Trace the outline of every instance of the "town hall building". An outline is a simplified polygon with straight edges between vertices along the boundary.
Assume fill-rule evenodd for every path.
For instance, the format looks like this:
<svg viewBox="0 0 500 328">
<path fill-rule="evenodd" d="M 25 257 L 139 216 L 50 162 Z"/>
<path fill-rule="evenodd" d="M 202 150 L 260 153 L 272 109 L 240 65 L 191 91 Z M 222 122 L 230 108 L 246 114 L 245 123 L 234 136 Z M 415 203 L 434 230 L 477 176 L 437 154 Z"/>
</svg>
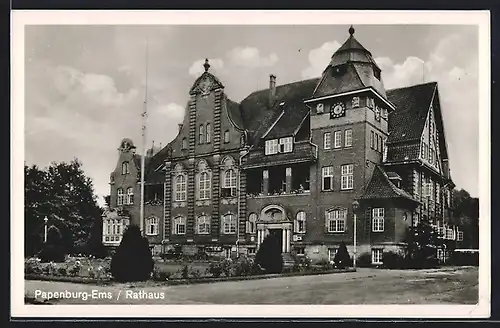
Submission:
<svg viewBox="0 0 500 328">
<path fill-rule="evenodd" d="M 273 233 L 281 242 L 283 254 L 304 254 L 314 260 L 332 259 L 340 243 L 344 242 L 353 256 L 354 222 L 356 218 L 357 255 L 369 253 L 374 264 L 381 263 L 383 251 L 398 251 L 404 246 L 407 228 L 423 220 L 429 220 L 441 237 L 449 243 L 457 243 L 463 239 L 463 232 L 451 224 L 451 195 L 454 185 L 450 175 L 449 159 L 437 82 L 432 82 L 389 90 L 384 89 L 383 73 L 369 52 L 354 38 L 355 30 L 351 26 L 348 38 L 326 64 L 321 77 L 277 86 L 275 76 L 271 74 L 268 89 L 253 92 L 239 103 L 229 100 L 222 82 L 210 72 L 210 62 L 205 61 L 205 72 L 198 77 L 190 90 L 184 119 L 175 138 L 163 148 L 150 150 L 145 159 L 144 223 L 140 222 L 140 157 L 132 140 L 122 139 L 117 164 L 110 177 L 110 206 L 103 218 L 103 242 L 109 246 L 118 246 L 126 224 L 140 225 L 155 253 L 163 253 L 179 244 L 184 252 L 194 254 L 201 249 L 229 256 L 255 253 L 265 236 Z"/>
</svg>

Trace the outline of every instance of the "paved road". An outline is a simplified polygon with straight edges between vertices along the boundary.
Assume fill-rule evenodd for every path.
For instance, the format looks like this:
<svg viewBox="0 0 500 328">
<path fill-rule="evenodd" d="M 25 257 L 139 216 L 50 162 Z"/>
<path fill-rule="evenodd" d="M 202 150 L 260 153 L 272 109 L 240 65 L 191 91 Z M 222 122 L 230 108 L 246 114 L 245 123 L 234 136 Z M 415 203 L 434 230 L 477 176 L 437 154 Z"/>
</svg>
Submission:
<svg viewBox="0 0 500 328">
<path fill-rule="evenodd" d="M 360 269 L 356 272 L 311 276 L 302 276 L 255 280 L 224 282 L 205 284 L 169 286 L 154 284 L 150 282 L 131 285 L 123 284 L 104 286 L 42 281 L 26 281 L 26 297 L 33 297 L 36 292 L 71 292 L 102 293 L 100 299 L 89 298 L 85 301 L 79 298 L 51 300 L 51 304 L 448 304 L 452 303 L 465 304 L 476 304 L 478 295 L 478 268 L 445 268 L 434 270 L 396 270 Z M 151 298 L 165 296 L 161 299 L 144 299 L 144 293 L 148 293 Z"/>
</svg>

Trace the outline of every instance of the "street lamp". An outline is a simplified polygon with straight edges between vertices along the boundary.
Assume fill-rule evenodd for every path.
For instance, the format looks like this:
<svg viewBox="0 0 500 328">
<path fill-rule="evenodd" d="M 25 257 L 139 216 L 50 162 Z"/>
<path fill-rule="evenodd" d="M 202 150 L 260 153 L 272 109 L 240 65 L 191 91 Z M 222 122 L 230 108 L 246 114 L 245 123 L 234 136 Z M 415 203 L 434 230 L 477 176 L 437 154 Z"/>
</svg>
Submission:
<svg viewBox="0 0 500 328">
<path fill-rule="evenodd" d="M 45 216 L 44 221 L 44 243 L 48 242 L 47 241 L 47 224 L 48 220 L 47 216 Z"/>
<path fill-rule="evenodd" d="M 356 215 L 357 210 L 359 207 L 359 202 L 356 200 L 354 200 L 353 204 L 352 202 L 354 227 L 353 240 L 353 250 L 354 254 L 353 261 L 353 267 L 356 269 L 357 246 L 357 213 Z"/>
</svg>

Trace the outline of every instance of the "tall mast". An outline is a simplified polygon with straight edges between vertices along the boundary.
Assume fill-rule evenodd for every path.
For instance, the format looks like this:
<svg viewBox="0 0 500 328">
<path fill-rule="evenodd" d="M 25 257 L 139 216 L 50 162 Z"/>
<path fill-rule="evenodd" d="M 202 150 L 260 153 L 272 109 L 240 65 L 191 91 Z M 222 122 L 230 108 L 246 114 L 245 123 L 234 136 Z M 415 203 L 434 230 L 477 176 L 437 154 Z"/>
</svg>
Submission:
<svg viewBox="0 0 500 328">
<path fill-rule="evenodd" d="M 144 234 L 144 188 L 145 162 L 145 158 L 147 154 L 146 145 L 146 135 L 147 113 L 147 100 L 148 78 L 148 41 L 146 38 L 146 63 L 145 76 L 146 80 L 145 81 L 145 96 L 143 105 L 142 122 L 142 146 L 143 150 L 141 158 L 141 180 L 140 203 L 140 229 L 142 234 Z"/>
</svg>

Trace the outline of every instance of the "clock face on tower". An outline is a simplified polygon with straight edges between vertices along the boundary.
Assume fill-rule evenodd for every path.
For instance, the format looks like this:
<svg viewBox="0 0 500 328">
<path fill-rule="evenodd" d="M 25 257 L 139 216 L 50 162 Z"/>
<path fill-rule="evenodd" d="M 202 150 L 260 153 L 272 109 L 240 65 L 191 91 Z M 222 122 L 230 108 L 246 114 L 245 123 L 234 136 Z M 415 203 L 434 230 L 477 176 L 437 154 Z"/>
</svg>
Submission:
<svg viewBox="0 0 500 328">
<path fill-rule="evenodd" d="M 345 116 L 345 105 L 342 103 L 340 102 L 333 105 L 330 113 L 330 117 L 332 118 L 336 118 L 340 117 Z"/>
</svg>

